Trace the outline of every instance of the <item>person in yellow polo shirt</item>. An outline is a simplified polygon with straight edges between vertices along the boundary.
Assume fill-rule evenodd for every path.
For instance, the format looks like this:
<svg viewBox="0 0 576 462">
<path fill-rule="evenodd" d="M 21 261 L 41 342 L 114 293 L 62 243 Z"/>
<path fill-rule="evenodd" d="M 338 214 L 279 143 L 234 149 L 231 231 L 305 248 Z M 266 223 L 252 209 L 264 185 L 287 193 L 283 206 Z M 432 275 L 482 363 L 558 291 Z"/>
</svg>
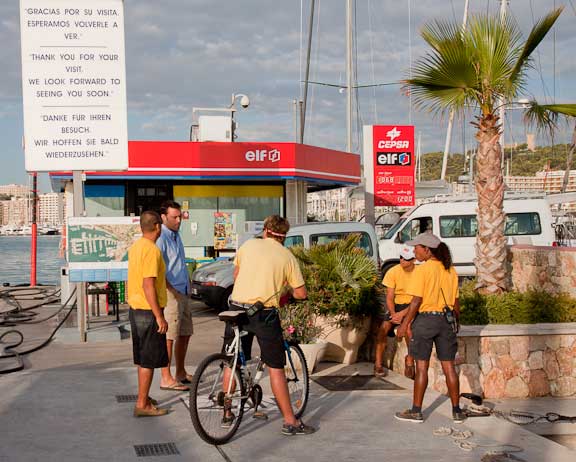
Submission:
<svg viewBox="0 0 576 462">
<path fill-rule="evenodd" d="M 385 377 L 387 372 L 383 365 L 383 356 L 386 349 L 387 341 L 387 336 L 394 336 L 394 330 L 401 322 L 407 312 L 406 310 L 413 297 L 406 292 L 408 287 L 415 267 L 415 258 L 413 247 L 407 246 L 403 246 L 400 252 L 400 263 L 387 271 L 382 282 L 387 289 L 386 294 L 386 308 L 381 317 L 382 321 L 378 331 L 376 340 L 374 374 L 377 377 Z M 405 375 L 409 378 L 414 379 L 414 359 L 408 354 L 405 358 Z"/>
<path fill-rule="evenodd" d="M 268 366 L 271 388 L 284 420 L 282 434 L 290 436 L 295 435 L 306 435 L 314 433 L 316 429 L 295 418 L 291 404 L 284 368 L 286 361 L 286 355 L 280 319 L 277 311 L 282 295 L 288 290 L 292 291 L 292 296 L 297 299 L 306 299 L 308 294 L 298 262 L 290 250 L 282 246 L 290 226 L 288 220 L 277 215 L 273 215 L 266 218 L 263 225 L 263 239 L 250 239 L 239 248 L 234 261 L 235 266 L 234 275 L 235 281 L 233 290 L 228 304 L 232 310 L 247 310 L 257 303 L 261 310 L 248 317 L 248 323 L 242 327 L 249 334 L 242 338 L 242 345 L 246 359 L 250 359 L 252 339 L 256 337 L 259 343 L 262 361 Z M 235 416 L 228 410 L 222 418 L 221 426 L 226 428 L 233 424 Z M 226 325 L 224 348 L 233 340 L 233 334 L 231 327 Z M 225 370 L 224 384 L 229 380 L 230 374 Z"/>
<path fill-rule="evenodd" d="M 458 276 L 453 266 L 449 248 L 436 235 L 426 232 L 405 243 L 414 247 L 416 259 L 425 263 L 416 267 L 407 292 L 414 297 L 398 331 L 398 336 L 412 336 L 409 344 L 410 353 L 416 361 L 416 372 L 414 386 L 412 408 L 395 414 L 396 419 L 420 423 L 423 422 L 422 405 L 428 382 L 428 370 L 433 344 L 443 370 L 452 406 L 453 422 L 462 423 L 466 417 L 459 405 L 459 381 L 454 362 L 458 347 L 456 335 L 459 327 L 458 321 L 460 312 L 459 305 Z"/>
<path fill-rule="evenodd" d="M 151 211 L 145 211 L 140 217 L 140 225 L 143 236 L 131 246 L 128 252 L 128 275 L 127 288 L 128 302 L 130 306 L 129 315 L 130 320 L 134 362 L 138 367 L 138 397 L 134 412 L 134 417 L 158 416 L 167 414 L 169 410 L 156 407 L 156 401 L 149 397 L 149 393 L 155 368 L 165 367 L 169 364 L 166 340 L 167 322 L 164 317 L 163 310 L 167 303 L 165 265 L 161 252 L 155 244 L 161 233 L 162 220 L 158 213 Z"/>
</svg>

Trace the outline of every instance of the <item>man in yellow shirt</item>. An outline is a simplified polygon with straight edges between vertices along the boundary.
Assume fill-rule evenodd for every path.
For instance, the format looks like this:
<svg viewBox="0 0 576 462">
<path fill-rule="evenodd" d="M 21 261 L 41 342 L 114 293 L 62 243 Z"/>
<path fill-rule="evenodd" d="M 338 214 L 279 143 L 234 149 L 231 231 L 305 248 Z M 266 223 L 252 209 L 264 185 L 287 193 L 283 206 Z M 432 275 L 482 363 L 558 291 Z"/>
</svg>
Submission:
<svg viewBox="0 0 576 462">
<path fill-rule="evenodd" d="M 161 233 L 162 218 L 154 211 L 146 211 L 140 216 L 140 225 L 143 236 L 130 247 L 128 254 L 128 279 L 127 286 L 128 302 L 130 306 L 129 315 L 133 348 L 134 363 L 138 366 L 138 397 L 134 412 L 134 417 L 157 416 L 168 414 L 167 410 L 156 407 L 157 402 L 148 396 L 155 368 L 161 368 L 168 365 L 168 356 L 166 340 L 166 333 L 168 325 L 164 317 L 163 310 L 167 303 L 165 265 L 161 252 L 155 244 Z"/>
<path fill-rule="evenodd" d="M 466 417 L 459 405 L 459 379 L 455 367 L 455 357 L 458 349 L 457 342 L 458 321 L 460 312 L 458 294 L 458 276 L 452 264 L 452 259 L 449 248 L 436 236 L 431 233 L 425 232 L 405 244 L 414 246 L 416 258 L 424 263 L 416 268 L 407 292 L 413 296 L 409 309 L 398 331 L 398 336 L 411 336 L 410 345 L 410 353 L 416 361 L 416 372 L 414 386 L 412 408 L 395 414 L 396 419 L 419 423 L 423 422 L 422 405 L 428 382 L 428 370 L 433 345 L 445 376 L 452 407 L 453 422 L 462 423 Z"/>
<path fill-rule="evenodd" d="M 387 337 L 394 334 L 394 330 L 401 322 L 407 312 L 407 309 L 412 298 L 407 292 L 408 287 L 415 267 L 415 255 L 412 247 L 407 246 L 403 246 L 400 252 L 400 263 L 387 271 L 382 282 L 387 289 L 386 296 L 386 309 L 381 317 L 382 321 L 377 334 L 375 353 L 374 375 L 377 377 L 383 377 L 387 375 L 387 371 L 383 366 L 383 356 L 386 349 L 387 341 Z M 414 359 L 408 354 L 405 359 L 405 375 L 409 378 L 414 378 Z"/>
<path fill-rule="evenodd" d="M 235 281 L 229 304 L 232 309 L 247 309 L 258 302 L 263 308 L 248 318 L 249 322 L 242 327 L 249 334 L 243 338 L 243 350 L 248 360 L 250 355 L 252 339 L 256 335 L 260 348 L 262 361 L 268 366 L 272 391 L 284 419 L 282 433 L 286 435 L 304 435 L 313 433 L 315 429 L 296 419 L 292 410 L 284 368 L 286 359 L 283 336 L 279 316 L 276 309 L 280 303 L 280 299 L 287 287 L 291 288 L 293 297 L 297 299 L 305 299 L 307 295 L 305 284 L 298 262 L 294 256 L 283 244 L 290 226 L 288 220 L 277 215 L 266 217 L 264 222 L 263 239 L 252 239 L 243 244 L 236 254 L 234 275 Z M 235 417 L 229 412 L 223 416 L 222 427 L 231 426 Z M 231 328 L 226 326 L 224 347 L 232 341 L 233 335 Z"/>
</svg>

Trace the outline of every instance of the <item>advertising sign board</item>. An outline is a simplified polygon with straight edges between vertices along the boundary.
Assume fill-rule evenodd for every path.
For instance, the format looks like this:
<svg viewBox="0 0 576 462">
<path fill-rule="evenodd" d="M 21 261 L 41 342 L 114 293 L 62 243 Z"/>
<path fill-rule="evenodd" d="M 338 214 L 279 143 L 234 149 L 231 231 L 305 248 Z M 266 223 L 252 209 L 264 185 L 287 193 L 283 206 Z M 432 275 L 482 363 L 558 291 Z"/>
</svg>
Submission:
<svg viewBox="0 0 576 462">
<path fill-rule="evenodd" d="M 128 152 L 124 36 L 123 0 L 20 0 L 20 11 L 25 154 L 25 168 L 29 171 L 87 170 L 125 170 L 128 166 Z"/>
<path fill-rule="evenodd" d="M 374 206 L 414 206 L 415 194 L 415 184 L 414 173 L 415 169 L 414 148 L 414 126 L 384 125 L 382 126 L 373 126 L 372 155 L 373 160 Z"/>
<path fill-rule="evenodd" d="M 127 279 L 128 257 L 128 249 L 141 235 L 138 217 L 68 217 L 66 236 L 67 240 L 67 258 L 69 266 L 70 282 L 122 281 Z"/>
</svg>

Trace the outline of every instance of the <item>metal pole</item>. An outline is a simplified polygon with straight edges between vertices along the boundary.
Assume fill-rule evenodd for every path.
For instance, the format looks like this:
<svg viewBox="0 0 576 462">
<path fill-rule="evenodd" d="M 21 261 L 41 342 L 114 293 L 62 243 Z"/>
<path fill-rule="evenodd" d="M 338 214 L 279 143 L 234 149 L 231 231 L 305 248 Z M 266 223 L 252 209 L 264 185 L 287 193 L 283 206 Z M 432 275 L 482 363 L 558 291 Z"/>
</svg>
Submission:
<svg viewBox="0 0 576 462">
<path fill-rule="evenodd" d="M 352 83 L 352 0 L 347 0 L 346 5 L 346 65 L 347 87 L 347 141 L 346 148 L 347 152 L 352 152 L 352 92 L 353 88 Z"/>
<path fill-rule="evenodd" d="M 455 114 L 454 110 L 450 110 L 447 132 L 444 151 L 441 171 L 441 175 L 440 179 L 445 180 L 449 152 L 450 150 L 452 130 L 453 126 L 454 114 Z M 463 20 L 462 27 L 462 32 L 464 32 L 466 28 L 469 5 L 469 0 L 465 1 Z"/>
<path fill-rule="evenodd" d="M 34 287 L 37 283 L 37 213 L 38 197 L 37 192 L 38 188 L 37 181 L 37 172 L 32 172 L 32 196 L 31 219 L 31 255 L 30 282 L 30 286 Z"/>
<path fill-rule="evenodd" d="M 86 285 L 84 282 L 76 283 L 77 316 L 78 324 L 78 328 L 80 335 L 80 340 L 85 343 L 87 339 L 86 306 Z M 77 170 L 73 172 L 73 216 L 84 216 L 84 190 L 83 185 L 82 172 Z"/>
<path fill-rule="evenodd" d="M 501 160 L 501 168 L 504 169 L 504 134 L 505 112 L 505 101 L 503 97 L 498 99 L 500 107 L 499 106 L 500 129 L 500 136 L 499 140 L 501 147 L 502 151 Z M 506 20 L 508 0 L 501 0 L 500 11 L 500 18 L 501 24 L 504 24 Z"/>
<path fill-rule="evenodd" d="M 310 65 L 311 50 L 312 44 L 312 39 L 314 18 L 315 0 L 311 0 L 308 36 L 307 52 L 305 73 L 303 95 L 301 104 L 302 104 L 301 114 L 300 119 L 300 135 L 299 140 L 300 144 L 304 144 L 305 122 L 306 116 L 307 98 L 309 81 Z"/>
</svg>

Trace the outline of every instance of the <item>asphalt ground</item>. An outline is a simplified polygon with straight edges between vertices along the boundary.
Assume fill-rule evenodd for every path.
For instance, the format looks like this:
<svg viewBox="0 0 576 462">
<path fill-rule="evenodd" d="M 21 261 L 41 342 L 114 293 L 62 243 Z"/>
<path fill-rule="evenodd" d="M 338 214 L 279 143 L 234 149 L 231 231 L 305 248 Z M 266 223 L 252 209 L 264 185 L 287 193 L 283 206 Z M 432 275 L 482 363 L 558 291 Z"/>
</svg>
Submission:
<svg viewBox="0 0 576 462">
<path fill-rule="evenodd" d="M 392 372 L 386 379 L 398 389 L 390 390 L 331 391 L 311 380 L 310 400 L 304 420 L 319 429 L 314 435 L 286 437 L 280 433 L 282 420 L 266 387 L 264 400 L 269 420 L 255 420 L 248 411 L 232 442 L 218 447 L 207 444 L 196 435 L 187 408 L 188 394 L 159 390 L 159 371 L 155 375 L 150 395 L 172 410 L 167 416 L 152 418 L 133 418 L 132 413 L 133 403 L 118 402 L 117 396 L 137 393 L 136 370 L 132 363 L 130 338 L 122 339 L 117 327 L 110 327 L 110 320 L 104 316 L 92 323 L 86 344 L 79 342 L 79 334 L 75 328 L 63 328 L 47 347 L 24 357 L 24 371 L 0 375 L 0 461 L 139 461 L 135 447 L 140 445 L 172 443 L 179 454 L 148 457 L 142 460 L 185 461 L 238 461 L 243 460 L 290 461 L 294 460 L 337 461 L 373 460 L 428 461 L 487 461 L 489 451 L 512 450 L 517 460 L 562 462 L 575 460 L 576 453 L 565 446 L 573 445 L 576 424 L 539 424 L 523 427 L 493 416 L 469 419 L 463 424 L 452 424 L 450 404 L 446 397 L 429 390 L 426 396 L 424 410 L 425 422 L 421 424 L 401 422 L 393 417 L 395 412 L 411 406 L 412 381 Z M 214 313 L 201 304 L 196 304 L 195 333 L 191 340 L 187 363 L 190 373 L 204 356 L 220 350 L 223 326 Z M 492 402 L 499 409 L 523 409 L 538 413 L 557 412 L 566 415 L 576 415 L 576 399 L 544 399 Z M 336 375 L 350 377 L 370 375 L 373 365 L 366 363 L 345 366 L 334 363 L 321 363 L 313 377 Z M 36 346 L 49 334 L 53 326 L 36 325 L 22 327 L 26 341 L 19 348 Z M 461 431 L 470 430 L 467 451 L 459 447 L 453 436 L 434 436 L 434 430 L 440 427 L 451 427 Z M 536 433 L 550 435 L 546 439 Z"/>
</svg>

